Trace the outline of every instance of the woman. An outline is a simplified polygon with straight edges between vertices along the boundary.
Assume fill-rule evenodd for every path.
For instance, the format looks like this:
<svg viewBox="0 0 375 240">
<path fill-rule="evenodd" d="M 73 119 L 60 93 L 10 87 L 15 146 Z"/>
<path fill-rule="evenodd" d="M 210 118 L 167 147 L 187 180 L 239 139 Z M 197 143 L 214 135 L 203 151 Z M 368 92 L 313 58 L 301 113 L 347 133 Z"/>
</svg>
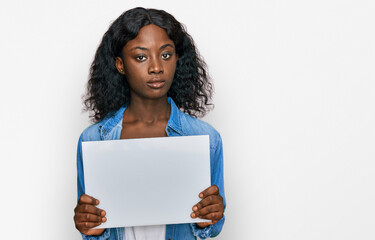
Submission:
<svg viewBox="0 0 375 240">
<path fill-rule="evenodd" d="M 197 52 L 192 39 L 186 32 L 183 26 L 171 15 L 162 10 L 135 8 L 124 13 L 115 20 L 103 37 L 101 44 L 98 48 L 90 70 L 90 78 L 88 84 L 88 91 L 85 101 L 86 108 L 93 112 L 92 118 L 96 123 L 88 128 L 81 134 L 78 145 L 77 163 L 78 181 L 78 194 L 79 198 L 75 211 L 74 221 L 77 229 L 81 232 L 84 239 L 191 239 L 213 237 L 219 234 L 225 219 L 224 214 L 225 203 L 223 183 L 223 166 L 222 143 L 219 133 L 208 124 L 196 118 L 203 115 L 209 110 L 212 87 L 206 72 L 206 65 Z M 191 217 L 208 219 L 212 222 L 184 224 L 103 229 L 91 229 L 106 221 L 105 210 L 97 208 L 99 200 L 85 194 L 82 160 L 81 141 L 90 141 L 173 136 L 202 135 L 210 135 L 211 186 L 199 194 L 201 201 L 192 207 Z"/>
</svg>

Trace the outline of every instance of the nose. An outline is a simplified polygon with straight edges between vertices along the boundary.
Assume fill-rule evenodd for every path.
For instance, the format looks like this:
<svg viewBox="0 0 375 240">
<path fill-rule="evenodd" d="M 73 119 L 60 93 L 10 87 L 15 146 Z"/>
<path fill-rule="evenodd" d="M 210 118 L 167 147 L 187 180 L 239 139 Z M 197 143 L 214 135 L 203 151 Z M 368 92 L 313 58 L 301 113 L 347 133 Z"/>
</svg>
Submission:
<svg viewBox="0 0 375 240">
<path fill-rule="evenodd" d="M 163 63 L 162 65 L 161 59 L 156 58 L 152 58 L 150 62 L 148 72 L 149 70 L 149 74 L 156 74 L 163 73 Z"/>
</svg>

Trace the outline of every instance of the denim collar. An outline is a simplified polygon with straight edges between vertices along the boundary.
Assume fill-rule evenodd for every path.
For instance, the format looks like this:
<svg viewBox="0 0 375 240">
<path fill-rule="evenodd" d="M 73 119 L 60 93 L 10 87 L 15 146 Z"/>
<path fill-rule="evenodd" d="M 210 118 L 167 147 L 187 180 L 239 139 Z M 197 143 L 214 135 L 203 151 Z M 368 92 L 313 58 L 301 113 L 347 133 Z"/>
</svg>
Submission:
<svg viewBox="0 0 375 240">
<path fill-rule="evenodd" d="M 127 106 L 123 106 L 116 112 L 99 123 L 99 127 L 101 135 L 101 136 L 105 138 L 105 136 L 109 134 L 113 129 L 114 127 L 118 126 L 122 129 L 122 123 L 124 111 L 125 111 Z M 171 111 L 169 119 L 166 127 L 166 131 L 169 132 L 169 128 L 170 128 L 176 132 L 181 135 L 183 135 L 181 124 L 180 116 L 182 113 L 178 108 L 172 99 L 169 96 L 167 100 L 171 107 Z"/>
<path fill-rule="evenodd" d="M 168 130 L 170 128 L 181 135 L 183 135 L 183 132 L 181 124 L 181 115 L 183 114 L 176 105 L 172 99 L 173 98 L 168 97 L 168 102 L 171 106 L 171 112 L 167 125 L 166 130 Z"/>
</svg>

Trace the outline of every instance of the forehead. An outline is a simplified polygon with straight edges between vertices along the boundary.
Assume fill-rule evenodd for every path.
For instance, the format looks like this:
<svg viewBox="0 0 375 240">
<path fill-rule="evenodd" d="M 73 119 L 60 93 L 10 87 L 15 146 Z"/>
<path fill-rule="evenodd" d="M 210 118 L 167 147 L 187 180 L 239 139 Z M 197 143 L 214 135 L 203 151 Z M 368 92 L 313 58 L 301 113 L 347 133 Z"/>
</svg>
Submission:
<svg viewBox="0 0 375 240">
<path fill-rule="evenodd" d="M 158 48 L 168 43 L 174 45 L 173 42 L 168 36 L 165 30 L 156 25 L 152 24 L 143 27 L 139 30 L 138 34 L 135 38 L 131 40 L 125 45 L 124 49 L 131 49 L 135 47 L 141 47 L 150 48 L 154 47 Z"/>
</svg>

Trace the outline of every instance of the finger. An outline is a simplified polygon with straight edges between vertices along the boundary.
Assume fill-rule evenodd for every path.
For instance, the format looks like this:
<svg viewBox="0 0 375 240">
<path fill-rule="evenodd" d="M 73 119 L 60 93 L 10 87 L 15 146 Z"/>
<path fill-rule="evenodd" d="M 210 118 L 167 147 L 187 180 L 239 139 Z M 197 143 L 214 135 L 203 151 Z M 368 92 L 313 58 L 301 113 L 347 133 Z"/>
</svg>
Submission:
<svg viewBox="0 0 375 240">
<path fill-rule="evenodd" d="M 203 199 L 195 205 L 192 207 L 193 211 L 198 211 L 198 210 L 203 208 L 209 205 L 221 203 L 223 202 L 223 198 L 219 195 L 209 195 Z"/>
<path fill-rule="evenodd" d="M 92 205 L 86 204 L 82 204 L 84 205 L 78 205 L 75 210 L 75 213 L 89 213 L 94 214 L 100 216 L 105 216 L 106 214 L 107 213 L 103 210 L 96 207 Z"/>
<path fill-rule="evenodd" d="M 194 218 L 206 215 L 212 212 L 218 212 L 222 210 L 221 204 L 212 204 L 195 211 L 191 214 L 191 217 Z"/>
<path fill-rule="evenodd" d="M 98 222 L 80 222 L 76 224 L 76 228 L 80 231 L 85 231 L 92 228 L 100 225 L 102 223 Z"/>
<path fill-rule="evenodd" d="M 93 235 L 97 236 L 102 234 L 105 230 L 105 228 L 98 228 L 96 229 L 90 229 L 86 231 L 82 232 L 83 234 L 88 235 Z"/>
<path fill-rule="evenodd" d="M 206 215 L 203 216 L 199 216 L 199 218 L 204 219 L 216 221 L 213 223 L 215 223 L 223 217 L 223 213 L 221 212 L 213 212 L 211 213 L 210 213 Z"/>
<path fill-rule="evenodd" d="M 214 224 L 214 222 L 210 221 L 212 222 L 205 222 L 195 223 L 201 228 L 205 228 L 206 227 Z"/>
<path fill-rule="evenodd" d="M 90 196 L 86 194 L 82 194 L 79 198 L 78 204 L 86 204 L 97 205 L 99 204 L 99 200 L 95 199 L 95 198 Z"/>
<path fill-rule="evenodd" d="M 207 188 L 199 194 L 200 199 L 201 198 L 204 198 L 210 195 L 218 195 L 219 193 L 219 188 L 215 185 L 211 185 L 211 186 Z"/>
<path fill-rule="evenodd" d="M 203 216 L 213 212 L 223 212 L 224 207 L 223 204 L 212 204 L 214 205 L 209 205 L 203 208 L 198 210 L 199 211 L 194 212 L 195 216 Z"/>
<path fill-rule="evenodd" d="M 106 217 L 102 217 L 97 215 L 86 213 L 82 214 L 76 214 L 74 218 L 75 222 L 104 222 L 106 221 Z"/>
</svg>

